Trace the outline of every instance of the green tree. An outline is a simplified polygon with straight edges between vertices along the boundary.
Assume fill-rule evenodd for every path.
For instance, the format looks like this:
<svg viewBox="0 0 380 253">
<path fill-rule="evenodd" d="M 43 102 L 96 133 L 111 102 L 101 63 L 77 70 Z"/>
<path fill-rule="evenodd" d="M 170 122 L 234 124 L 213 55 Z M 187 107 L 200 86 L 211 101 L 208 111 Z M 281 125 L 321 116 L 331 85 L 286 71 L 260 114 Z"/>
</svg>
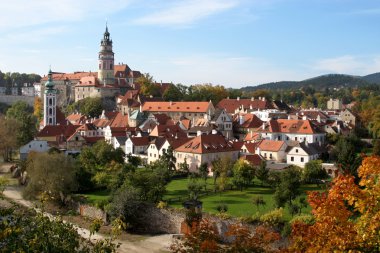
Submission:
<svg viewBox="0 0 380 253">
<path fill-rule="evenodd" d="M 269 170 L 266 165 L 266 161 L 262 161 L 260 164 L 260 165 L 256 170 L 255 172 L 256 178 L 260 180 L 261 181 L 261 185 L 266 182 L 268 181 L 269 171 Z"/>
<path fill-rule="evenodd" d="M 16 131 L 17 141 L 19 146 L 23 145 L 27 143 L 34 138 L 34 136 L 37 130 L 36 127 L 36 119 L 32 113 L 31 108 L 30 109 L 26 103 L 22 101 L 19 101 L 14 104 L 8 109 L 6 114 L 7 118 L 11 119 L 15 119 L 18 123 L 19 124 L 19 128 L 17 132 Z"/>
<path fill-rule="evenodd" d="M 80 186 L 80 190 L 88 190 L 101 187 L 115 188 L 110 185 L 107 186 L 103 184 L 110 181 L 107 180 L 115 176 L 120 176 L 119 172 L 120 173 L 124 173 L 129 170 L 130 167 L 133 171 L 133 166 L 129 167 L 124 164 L 124 153 L 121 148 L 115 149 L 109 144 L 104 141 L 98 141 L 91 147 L 87 147 L 83 148 L 81 153 L 78 157 L 80 168 L 77 173 L 77 179 Z M 121 165 L 123 166 L 118 166 L 117 164 Z"/>
<path fill-rule="evenodd" d="M 380 140 L 378 139 L 374 141 L 373 150 L 372 154 L 375 155 L 380 155 Z"/>
<path fill-rule="evenodd" d="M 239 158 L 235 163 L 232 170 L 233 172 L 232 183 L 238 188 L 242 191 L 244 187 L 250 186 L 249 185 L 254 177 L 254 171 L 255 173 L 253 166 L 252 166 L 243 160 Z"/>
<path fill-rule="evenodd" d="M 50 196 L 54 197 L 56 199 L 61 199 L 61 195 L 65 196 L 77 189 L 77 184 L 75 176 L 76 170 L 72 158 L 63 154 L 32 153 L 28 157 L 26 170 L 30 179 L 23 193 L 25 197 L 31 199 L 36 198 L 44 192 L 48 192 Z"/>
<path fill-rule="evenodd" d="M 181 101 L 183 99 L 183 95 L 178 87 L 173 84 L 171 84 L 165 91 L 163 95 L 163 99 L 166 101 Z"/>
<path fill-rule="evenodd" d="M 206 183 L 208 176 L 209 172 L 208 165 L 207 163 L 202 163 L 198 169 L 198 173 L 199 173 L 201 178 L 204 179 L 205 183 Z"/>
<path fill-rule="evenodd" d="M 312 182 L 319 179 L 324 179 L 328 177 L 328 176 L 327 172 L 323 169 L 321 160 L 313 160 L 307 163 L 306 163 L 305 167 L 302 173 L 302 181 L 308 183 Z"/>
<path fill-rule="evenodd" d="M 231 169 L 233 165 L 233 164 L 230 158 L 226 156 L 221 157 L 223 158 L 219 158 L 213 161 L 212 164 L 212 169 L 214 181 L 214 186 L 216 186 L 217 179 L 222 177 L 224 178 L 220 181 L 223 182 L 227 182 L 227 177 L 230 173 L 231 175 Z"/>
<path fill-rule="evenodd" d="M 205 187 L 205 182 L 201 181 L 199 178 L 191 177 L 190 177 L 188 182 L 187 187 L 189 195 L 189 199 L 193 200 L 197 200 L 199 196 L 199 195 Z"/>
<path fill-rule="evenodd" d="M 170 170 L 171 171 L 175 171 L 176 157 L 174 156 L 173 149 L 170 145 L 167 150 L 164 152 L 160 158 L 166 166 L 166 168 Z"/>
<path fill-rule="evenodd" d="M 301 178 L 300 173 L 298 168 L 294 166 L 291 166 L 283 172 L 281 172 L 280 177 L 280 181 L 276 188 L 274 195 L 275 202 L 277 206 L 278 207 L 282 207 L 287 203 L 291 206 L 292 202 L 300 193 L 299 189 L 301 185 Z"/>
</svg>

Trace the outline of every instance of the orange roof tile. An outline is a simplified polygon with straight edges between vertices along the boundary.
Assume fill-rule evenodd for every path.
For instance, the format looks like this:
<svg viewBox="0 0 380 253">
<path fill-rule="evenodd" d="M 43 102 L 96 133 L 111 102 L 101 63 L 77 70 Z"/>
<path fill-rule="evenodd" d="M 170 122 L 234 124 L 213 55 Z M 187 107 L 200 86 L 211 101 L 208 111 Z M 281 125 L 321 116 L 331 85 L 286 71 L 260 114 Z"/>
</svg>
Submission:
<svg viewBox="0 0 380 253">
<path fill-rule="evenodd" d="M 213 153 L 227 152 L 234 151 L 238 151 L 238 149 L 234 147 L 232 142 L 226 141 L 222 135 L 214 134 L 207 135 L 200 135 L 190 140 L 184 144 L 175 149 L 177 152 L 194 153 L 198 154 Z"/>
<path fill-rule="evenodd" d="M 273 107 L 269 100 L 264 100 L 254 99 L 256 100 L 248 99 L 238 99 L 240 100 L 235 99 L 231 99 L 225 98 L 227 99 L 223 99 L 218 103 L 217 107 L 225 109 L 229 114 L 234 113 L 236 109 L 240 107 L 244 107 L 246 109 L 256 110 L 259 109 L 261 110 L 266 109 L 272 109 Z"/>
<path fill-rule="evenodd" d="M 258 147 L 259 147 L 261 151 L 267 151 L 278 152 L 285 144 L 285 142 L 283 141 L 267 140 L 263 140 L 259 143 Z"/>
<path fill-rule="evenodd" d="M 207 113 L 207 111 L 209 107 L 209 102 L 145 102 L 143 106 L 143 111 L 156 112 L 194 112 Z"/>
<path fill-rule="evenodd" d="M 261 129 L 261 128 L 256 131 L 260 132 L 264 132 L 281 133 L 290 133 L 309 134 L 313 134 L 317 132 L 317 129 L 311 124 L 310 120 L 305 120 L 283 119 L 279 119 L 277 120 L 272 120 L 268 122 L 270 123 L 265 125 L 265 129 Z"/>
</svg>

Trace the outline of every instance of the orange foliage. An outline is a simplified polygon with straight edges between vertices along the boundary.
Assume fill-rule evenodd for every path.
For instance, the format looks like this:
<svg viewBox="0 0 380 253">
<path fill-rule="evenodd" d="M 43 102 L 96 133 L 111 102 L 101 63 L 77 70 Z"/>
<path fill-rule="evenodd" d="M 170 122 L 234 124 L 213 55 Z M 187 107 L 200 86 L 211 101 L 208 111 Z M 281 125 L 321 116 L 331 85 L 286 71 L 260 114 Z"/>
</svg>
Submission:
<svg viewBox="0 0 380 253">
<path fill-rule="evenodd" d="M 202 220 L 198 228 L 191 233 L 185 235 L 182 241 L 178 241 L 172 245 L 170 248 L 172 252 L 181 253 L 211 253 L 215 252 L 234 253 L 245 253 L 266 252 L 270 253 L 279 252 L 279 250 L 273 247 L 272 244 L 280 239 L 280 235 L 278 233 L 274 232 L 266 227 L 262 226 L 257 227 L 253 232 L 244 226 L 235 224 L 230 226 L 228 231 L 225 235 L 231 239 L 231 243 L 222 243 L 221 238 L 215 228 L 215 225 L 206 220 Z"/>
<path fill-rule="evenodd" d="M 289 251 L 299 252 L 378 252 L 380 248 L 380 239 L 379 235 L 380 231 L 380 183 L 379 179 L 380 173 L 380 157 L 376 156 L 364 158 L 358 172 L 360 179 L 359 185 L 354 184 L 354 177 L 349 175 L 339 175 L 333 182 L 332 186 L 329 191 L 324 193 L 312 192 L 308 193 L 308 200 L 312 208 L 312 212 L 315 217 L 315 223 L 312 225 L 307 225 L 299 222 L 292 225 L 292 243 Z"/>
</svg>

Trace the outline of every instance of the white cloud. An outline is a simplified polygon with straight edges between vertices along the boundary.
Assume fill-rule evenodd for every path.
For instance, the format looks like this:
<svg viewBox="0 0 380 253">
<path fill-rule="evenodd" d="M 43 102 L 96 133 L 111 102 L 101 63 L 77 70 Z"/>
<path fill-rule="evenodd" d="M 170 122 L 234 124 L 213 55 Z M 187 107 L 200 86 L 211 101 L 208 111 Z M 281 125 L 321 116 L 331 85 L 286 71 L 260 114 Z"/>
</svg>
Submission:
<svg viewBox="0 0 380 253">
<path fill-rule="evenodd" d="M 64 0 L 19 0 L 15 1 L 3 1 L 1 4 L 0 27 L 0 31 L 5 30 L 11 31 L 16 28 L 28 27 L 43 24 L 48 24 L 52 22 L 59 22 L 63 21 L 68 22 L 82 20 L 90 16 L 97 15 L 104 15 L 104 19 L 112 12 L 125 8 L 132 0 Z"/>
<path fill-rule="evenodd" d="M 181 1 L 176 1 L 172 2 L 169 5 L 165 4 L 157 11 L 137 19 L 134 22 L 138 24 L 149 25 L 179 25 L 179 26 L 192 24 L 197 21 L 203 18 L 225 11 L 234 7 L 238 4 L 237 0 L 183 0 Z"/>
<path fill-rule="evenodd" d="M 342 56 L 333 58 L 322 59 L 316 62 L 312 68 L 315 70 L 320 71 L 344 74 L 363 75 L 380 71 L 380 56 L 377 55 L 373 56 L 360 56 L 346 55 Z"/>
</svg>

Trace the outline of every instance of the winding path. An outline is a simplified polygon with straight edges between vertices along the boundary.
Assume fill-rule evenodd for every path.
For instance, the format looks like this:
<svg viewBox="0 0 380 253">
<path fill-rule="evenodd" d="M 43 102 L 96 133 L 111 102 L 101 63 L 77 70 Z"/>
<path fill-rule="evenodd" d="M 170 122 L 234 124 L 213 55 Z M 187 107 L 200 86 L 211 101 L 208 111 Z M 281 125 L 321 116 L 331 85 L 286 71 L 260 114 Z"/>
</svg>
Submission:
<svg viewBox="0 0 380 253">
<path fill-rule="evenodd" d="M 139 241 L 115 240 L 115 243 L 121 243 L 120 247 L 117 252 L 124 253 L 158 253 L 169 252 L 168 247 L 171 245 L 172 235 L 167 235 L 149 236 Z M 21 193 L 21 187 L 13 185 L 11 186 L 7 186 L 3 193 L 4 196 L 18 204 L 22 205 L 26 207 L 36 209 L 34 210 L 39 211 L 35 206 L 33 202 L 23 199 Z M 90 235 L 90 231 L 73 224 L 73 225 L 77 230 L 78 234 L 84 238 L 88 239 Z M 5 165 L 0 165 L 0 176 L 3 176 L 4 173 L 9 173 L 9 167 Z M 107 238 L 103 235 L 98 233 L 91 236 L 91 240 L 98 240 Z M 51 218 L 54 218 L 54 216 L 48 213 L 43 214 Z"/>
</svg>

